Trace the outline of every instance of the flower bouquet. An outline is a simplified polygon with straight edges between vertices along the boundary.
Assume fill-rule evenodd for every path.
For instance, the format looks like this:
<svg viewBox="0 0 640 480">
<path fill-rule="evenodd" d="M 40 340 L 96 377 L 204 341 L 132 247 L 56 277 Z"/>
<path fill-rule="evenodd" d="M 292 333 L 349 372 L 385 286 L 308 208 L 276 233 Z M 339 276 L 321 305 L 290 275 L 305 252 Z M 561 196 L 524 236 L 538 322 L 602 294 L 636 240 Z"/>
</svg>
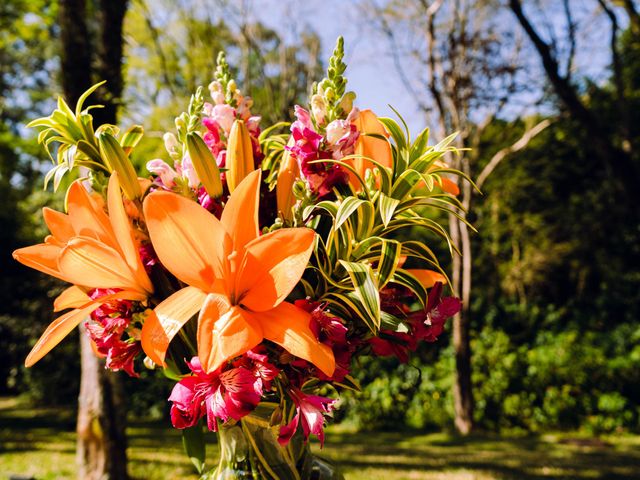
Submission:
<svg viewBox="0 0 640 480">
<path fill-rule="evenodd" d="M 294 122 L 261 129 L 250 98 L 241 94 L 222 54 L 206 101 L 201 87 L 192 97 L 187 111 L 175 119 L 176 132 L 163 135 L 168 158 L 147 161 L 148 178 L 139 178 L 130 159 L 144 132 L 139 125 L 122 132 L 114 125 L 93 126 L 90 110 L 82 105 L 98 84 L 83 95 L 73 112 L 61 98 L 53 115 L 32 122 L 55 164 L 45 179 L 57 189 L 68 172 L 81 174 L 67 189 L 66 214 L 45 207 L 42 214 L 51 233 L 41 244 L 14 251 L 17 261 L 72 284 L 54 301 L 54 311 L 67 311 L 51 323 L 25 360 L 30 367 L 82 322 L 97 355 L 104 357 L 106 367 L 136 377 L 138 368 L 160 368 L 175 384 L 170 397 L 172 426 L 183 430 L 186 449 L 203 478 L 305 479 L 341 478 L 333 467 L 310 453 L 307 440 L 313 433 L 323 444 L 325 423 L 342 389 L 359 389 L 350 373 L 354 359 L 362 355 L 397 356 L 402 362 L 422 341 L 433 342 L 443 330 L 445 320 L 460 310 L 458 299 L 441 297 L 447 278 L 432 250 L 415 233 L 421 227 L 444 239 L 453 250 L 447 231 L 430 215 L 437 210 L 458 216 L 457 184 L 444 175 L 461 175 L 444 164 L 443 157 L 455 151 L 449 138 L 430 146 L 426 128 L 412 143 L 405 125 L 353 106 L 355 94 L 346 90 L 343 42 L 339 39 L 324 79 L 314 86 L 308 110 L 296 105 Z M 205 467 L 204 432 L 218 432 L 221 457 L 213 469 Z"/>
</svg>

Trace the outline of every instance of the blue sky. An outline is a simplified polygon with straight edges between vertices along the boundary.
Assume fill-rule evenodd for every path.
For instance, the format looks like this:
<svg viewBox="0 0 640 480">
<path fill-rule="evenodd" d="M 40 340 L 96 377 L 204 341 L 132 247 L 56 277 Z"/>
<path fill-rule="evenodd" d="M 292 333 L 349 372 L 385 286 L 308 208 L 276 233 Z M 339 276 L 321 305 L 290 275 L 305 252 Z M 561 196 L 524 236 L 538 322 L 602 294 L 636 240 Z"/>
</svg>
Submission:
<svg viewBox="0 0 640 480">
<path fill-rule="evenodd" d="M 321 37 L 325 61 L 329 58 L 337 37 L 341 34 L 345 39 L 348 86 L 358 94 L 357 105 L 361 108 L 370 108 L 380 115 L 394 116 L 387 104 L 393 105 L 403 116 L 414 134 L 425 128 L 427 120 L 401 81 L 390 54 L 390 46 L 386 38 L 365 19 L 359 6 L 367 1 L 383 5 L 389 0 L 243 0 L 243 5 L 250 19 L 261 21 L 279 32 L 290 42 L 294 42 L 304 29 L 313 29 Z M 574 69 L 578 75 L 585 75 L 598 82 L 605 81 L 608 76 L 606 67 L 609 63 L 609 25 L 597 9 L 597 3 L 580 0 L 569 0 L 574 17 L 578 25 L 577 51 L 574 63 Z M 510 12 L 504 10 L 499 22 L 504 28 L 513 32 L 522 41 L 523 49 L 519 62 L 526 65 L 527 82 L 532 89 L 512 102 L 509 116 L 532 113 L 542 109 L 537 103 L 541 97 L 546 78 L 541 69 L 539 58 Z M 566 44 L 566 20 L 559 0 L 540 0 L 535 4 L 541 7 L 527 10 L 535 24 L 540 27 L 540 33 L 548 42 L 553 38 L 559 43 L 561 58 Z M 418 80 L 413 86 L 422 87 Z M 403 61 L 407 62 L 407 57 L 402 57 Z M 547 106 L 542 112 L 548 112 Z"/>
<path fill-rule="evenodd" d="M 416 133 L 425 127 L 425 120 L 399 79 L 390 56 L 387 55 L 388 45 L 373 29 L 367 27 L 359 16 L 358 2 L 343 0 L 328 0 L 300 2 L 296 1 L 256 0 L 250 4 L 250 14 L 274 29 L 283 33 L 287 41 L 294 41 L 305 28 L 312 28 L 321 38 L 325 62 L 329 57 L 338 36 L 342 35 L 345 40 L 345 55 L 348 66 L 346 74 L 349 81 L 348 88 L 356 92 L 358 96 L 356 104 L 361 108 L 370 108 L 382 116 L 394 116 L 387 104 L 393 105 L 408 122 L 412 131 Z"/>
</svg>

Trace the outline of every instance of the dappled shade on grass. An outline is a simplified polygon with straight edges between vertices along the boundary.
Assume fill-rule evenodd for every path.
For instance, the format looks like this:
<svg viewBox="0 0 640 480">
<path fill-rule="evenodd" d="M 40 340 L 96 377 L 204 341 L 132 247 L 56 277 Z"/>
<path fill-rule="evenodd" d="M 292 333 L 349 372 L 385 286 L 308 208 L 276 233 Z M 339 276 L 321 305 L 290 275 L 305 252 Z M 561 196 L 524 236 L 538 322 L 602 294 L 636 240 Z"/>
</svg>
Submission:
<svg viewBox="0 0 640 480">
<path fill-rule="evenodd" d="M 609 437 L 597 440 L 550 434 L 537 437 L 507 438 L 485 435 L 461 439 L 444 434 L 376 433 L 350 433 L 337 426 L 329 430 L 326 447 L 319 453 L 341 466 L 347 480 L 428 480 L 497 479 L 534 480 L 556 478 L 594 479 L 640 479 L 640 436 Z M 0 399 L 0 475 L 16 474 L 33 475 L 37 480 L 75 479 L 75 440 L 73 412 L 48 408 L 31 408 L 12 398 Z M 177 480 L 197 480 L 182 450 L 180 432 L 170 428 L 168 422 L 132 422 L 128 430 L 129 442 L 130 473 L 134 479 L 157 480 L 170 478 Z M 209 459 L 215 459 L 218 447 L 212 443 L 208 445 Z"/>
</svg>

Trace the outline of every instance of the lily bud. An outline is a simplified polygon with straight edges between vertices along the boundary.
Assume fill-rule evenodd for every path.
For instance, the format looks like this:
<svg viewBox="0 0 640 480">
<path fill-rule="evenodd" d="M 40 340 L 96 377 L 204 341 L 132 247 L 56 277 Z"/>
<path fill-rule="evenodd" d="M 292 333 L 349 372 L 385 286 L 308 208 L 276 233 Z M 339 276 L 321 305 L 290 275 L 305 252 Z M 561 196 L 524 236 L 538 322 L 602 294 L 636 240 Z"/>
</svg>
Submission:
<svg viewBox="0 0 640 480">
<path fill-rule="evenodd" d="M 281 161 L 277 177 L 276 192 L 277 207 L 278 211 L 282 213 L 283 219 L 290 222 L 293 218 L 292 207 L 296 204 L 296 199 L 293 190 L 293 185 L 295 181 L 300 175 L 298 163 L 289 150 L 285 149 Z M 288 146 L 292 146 L 294 142 L 293 136 L 289 141 Z"/>
<path fill-rule="evenodd" d="M 100 153 L 105 163 L 111 167 L 111 170 L 117 172 L 122 189 L 129 200 L 133 200 L 142 196 L 142 193 L 136 172 L 128 156 L 116 138 L 108 132 L 101 132 L 98 136 L 98 140 Z"/>
<path fill-rule="evenodd" d="M 226 161 L 227 170 L 226 175 L 227 184 L 231 194 L 243 179 L 250 173 L 255 170 L 253 151 L 251 140 L 246 124 L 241 120 L 235 120 L 230 130 L 227 148 Z"/>
<path fill-rule="evenodd" d="M 192 131 L 186 138 L 186 145 L 190 160 L 196 173 L 209 196 L 213 198 L 217 198 L 221 196 L 223 192 L 221 179 L 219 170 L 217 166 L 216 161 L 211 152 L 200 136 Z"/>
</svg>

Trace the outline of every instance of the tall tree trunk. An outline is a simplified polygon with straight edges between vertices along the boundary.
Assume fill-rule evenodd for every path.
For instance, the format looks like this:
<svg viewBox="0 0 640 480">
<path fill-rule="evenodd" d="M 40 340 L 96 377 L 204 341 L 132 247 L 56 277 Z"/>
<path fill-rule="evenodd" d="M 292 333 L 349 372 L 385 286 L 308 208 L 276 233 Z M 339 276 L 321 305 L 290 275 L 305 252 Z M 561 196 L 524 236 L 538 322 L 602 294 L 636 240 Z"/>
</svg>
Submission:
<svg viewBox="0 0 640 480">
<path fill-rule="evenodd" d="M 468 305 L 470 289 L 471 263 L 471 255 L 468 232 L 462 230 L 466 230 L 467 226 L 451 213 L 449 219 L 449 229 L 452 240 L 463 252 L 464 257 L 454 254 L 452 261 L 452 286 L 454 291 L 462 295 L 463 305 L 462 311 L 453 317 L 453 343 L 455 355 L 455 369 L 453 393 L 454 399 L 454 423 L 457 431 L 462 435 L 468 435 L 473 427 L 473 398 L 471 376 L 471 359 L 469 310 Z"/>
<path fill-rule="evenodd" d="M 82 480 L 128 480 L 127 469 L 125 423 L 126 412 L 121 379 L 116 374 L 106 371 L 104 361 L 95 356 L 83 326 L 80 326 L 81 350 L 81 379 L 77 425 L 77 450 L 78 478 Z M 83 92 L 93 84 L 93 55 L 97 56 L 98 71 L 96 77 L 108 79 L 107 94 L 101 95 L 101 101 L 106 107 L 101 110 L 94 110 L 95 125 L 106 123 L 115 123 L 118 101 L 122 92 L 122 25 L 127 2 L 120 0 L 104 0 L 100 2 L 99 47 L 96 54 L 93 48 L 97 43 L 90 38 L 87 22 L 87 9 L 86 0 L 60 0 L 59 20 L 61 31 L 61 77 L 64 94 L 68 102 L 73 106 Z"/>
<path fill-rule="evenodd" d="M 84 331 L 81 331 L 80 339 L 81 349 L 81 381 L 77 425 L 78 438 L 76 455 L 78 467 L 78 478 L 84 480 L 127 480 L 126 439 L 124 428 L 126 410 L 122 400 L 121 381 L 117 375 L 105 369 L 103 360 L 96 357 L 90 344 L 90 340 Z"/>
</svg>

